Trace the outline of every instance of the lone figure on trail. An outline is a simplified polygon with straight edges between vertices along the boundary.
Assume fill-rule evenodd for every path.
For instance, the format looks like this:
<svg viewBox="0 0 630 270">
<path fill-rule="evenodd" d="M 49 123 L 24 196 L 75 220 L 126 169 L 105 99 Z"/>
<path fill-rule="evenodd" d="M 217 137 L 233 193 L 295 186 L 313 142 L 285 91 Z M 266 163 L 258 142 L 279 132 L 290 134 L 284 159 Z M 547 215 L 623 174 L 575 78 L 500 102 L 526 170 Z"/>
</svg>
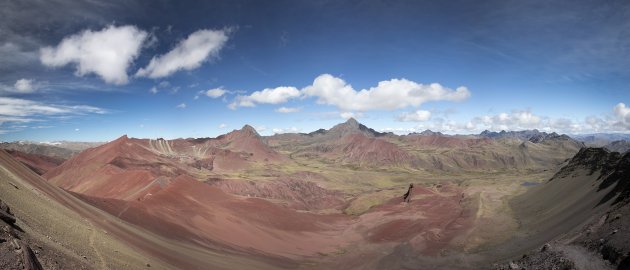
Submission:
<svg viewBox="0 0 630 270">
<path fill-rule="evenodd" d="M 410 202 L 411 194 L 413 188 L 413 184 L 410 184 L 407 192 L 405 193 L 403 197 L 403 201 L 408 203 Z"/>
</svg>

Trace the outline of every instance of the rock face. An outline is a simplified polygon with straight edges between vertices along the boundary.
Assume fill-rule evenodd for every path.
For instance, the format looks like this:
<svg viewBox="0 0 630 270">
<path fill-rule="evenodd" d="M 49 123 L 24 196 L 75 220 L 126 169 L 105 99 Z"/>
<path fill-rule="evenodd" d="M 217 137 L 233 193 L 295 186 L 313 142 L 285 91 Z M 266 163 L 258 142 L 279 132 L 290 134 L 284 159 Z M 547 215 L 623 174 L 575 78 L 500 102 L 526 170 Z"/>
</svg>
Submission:
<svg viewBox="0 0 630 270">
<path fill-rule="evenodd" d="M 630 141 L 620 140 L 616 141 L 614 141 L 610 143 L 605 146 L 604 147 L 609 150 L 614 152 L 625 153 L 629 151 L 630 151 Z"/>
<path fill-rule="evenodd" d="M 611 152 L 604 148 L 583 148 L 570 160 L 568 164 L 559 171 L 554 178 L 561 177 L 565 177 L 578 174 L 580 169 L 587 170 L 589 175 L 599 173 L 598 180 L 598 191 L 607 190 L 612 187 L 599 203 L 605 203 L 609 200 L 615 198 L 614 202 L 615 204 L 623 201 L 627 201 L 630 197 L 630 152 L 622 155 L 617 152 Z"/>
<path fill-rule="evenodd" d="M 512 204 L 517 213 L 526 213 L 521 220 L 523 226 L 546 232 L 555 233 L 558 238 L 550 245 L 546 245 L 539 251 L 533 251 L 514 263 L 529 269 L 550 269 L 551 266 L 560 267 L 554 269 L 609 269 L 611 265 L 618 269 L 630 269 L 630 231 L 626 224 L 630 224 L 630 152 L 623 155 L 616 152 L 611 152 L 604 148 L 583 148 L 547 182 L 532 189 L 525 194 L 515 199 Z M 509 263 L 495 266 L 496 269 L 509 269 Z"/>
<path fill-rule="evenodd" d="M 377 137 L 386 135 L 387 133 L 378 132 L 360 123 L 354 118 L 349 118 L 346 122 L 336 125 L 326 132 L 324 134 L 332 138 L 340 138 L 350 134 L 362 134 L 369 137 Z"/>
<path fill-rule="evenodd" d="M 20 239 L 22 233 L 17 230 L 15 226 L 16 219 L 11 212 L 9 206 L 0 199 L 0 269 L 13 270 L 23 269 L 30 270 L 39 270 L 43 269 L 34 252 L 25 242 Z"/>
<path fill-rule="evenodd" d="M 16 221 L 15 217 L 13 215 L 10 210 L 9 206 L 2 201 L 0 199 L 0 219 L 6 223 L 10 225 L 13 225 Z"/>
</svg>

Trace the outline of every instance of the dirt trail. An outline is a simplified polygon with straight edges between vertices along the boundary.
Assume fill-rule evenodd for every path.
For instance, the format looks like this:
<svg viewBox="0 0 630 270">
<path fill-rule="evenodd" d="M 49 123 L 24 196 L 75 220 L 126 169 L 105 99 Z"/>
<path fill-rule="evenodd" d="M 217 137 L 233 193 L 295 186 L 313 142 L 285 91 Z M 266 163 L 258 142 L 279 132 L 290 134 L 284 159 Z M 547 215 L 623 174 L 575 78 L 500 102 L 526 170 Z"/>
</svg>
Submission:
<svg viewBox="0 0 630 270">
<path fill-rule="evenodd" d="M 91 233 L 89 237 L 89 243 L 91 247 L 92 247 L 100 262 L 101 268 L 105 270 L 108 269 L 107 264 L 105 259 L 101 253 L 96 245 L 95 239 L 96 235 L 96 232 L 97 228 L 95 227 L 93 227 L 91 231 Z"/>
<path fill-rule="evenodd" d="M 478 220 L 483 216 L 484 212 L 484 204 L 483 199 L 484 191 L 481 191 L 479 195 L 478 208 L 476 214 L 476 219 Z"/>
</svg>

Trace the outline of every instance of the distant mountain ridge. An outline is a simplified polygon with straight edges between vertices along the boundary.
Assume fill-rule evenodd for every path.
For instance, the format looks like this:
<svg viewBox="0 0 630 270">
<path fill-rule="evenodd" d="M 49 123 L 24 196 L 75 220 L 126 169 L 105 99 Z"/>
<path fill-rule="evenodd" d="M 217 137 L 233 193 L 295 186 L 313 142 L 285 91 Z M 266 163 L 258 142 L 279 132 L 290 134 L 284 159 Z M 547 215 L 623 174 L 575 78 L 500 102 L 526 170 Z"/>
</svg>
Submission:
<svg viewBox="0 0 630 270">
<path fill-rule="evenodd" d="M 571 135 L 571 137 L 579 141 L 584 142 L 587 146 L 596 147 L 602 147 L 607 145 L 615 141 L 630 141 L 630 133 L 596 133 L 594 134 L 581 134 Z"/>
<path fill-rule="evenodd" d="M 567 135 L 563 134 L 561 135 L 555 132 L 549 133 L 541 132 L 536 129 L 531 130 L 515 131 L 506 131 L 494 132 L 487 130 L 480 133 L 479 136 L 491 138 L 495 139 L 502 138 L 514 138 L 535 143 L 541 142 L 548 139 L 556 139 L 573 140 Z"/>
<path fill-rule="evenodd" d="M 278 134 L 266 137 L 272 147 L 288 152 L 295 158 L 307 158 L 320 157 L 333 162 L 373 167 L 389 167 L 389 166 L 442 171 L 491 170 L 519 169 L 552 167 L 573 156 L 584 144 L 564 135 L 542 132 L 536 130 L 491 132 L 486 130 L 479 135 L 447 135 L 429 130 L 407 135 L 396 135 L 392 133 L 382 133 L 367 127 L 352 118 L 345 122 L 334 126 L 328 130 L 322 129 L 306 134 L 302 133 L 292 133 Z"/>
<path fill-rule="evenodd" d="M 620 140 L 616 141 L 614 141 L 604 146 L 604 148 L 608 149 L 608 150 L 621 153 L 625 153 L 630 151 L 630 141 Z"/>
</svg>

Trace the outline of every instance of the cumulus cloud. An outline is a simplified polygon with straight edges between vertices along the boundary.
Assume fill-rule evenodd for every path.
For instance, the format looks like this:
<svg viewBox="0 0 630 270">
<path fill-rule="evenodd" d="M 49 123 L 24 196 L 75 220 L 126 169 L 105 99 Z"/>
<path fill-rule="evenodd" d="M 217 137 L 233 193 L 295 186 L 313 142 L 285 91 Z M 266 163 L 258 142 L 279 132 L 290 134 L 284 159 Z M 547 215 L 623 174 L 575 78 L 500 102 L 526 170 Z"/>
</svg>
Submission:
<svg viewBox="0 0 630 270">
<path fill-rule="evenodd" d="M 287 86 L 275 88 L 269 88 L 261 91 L 257 91 L 248 96 L 237 96 L 234 102 L 230 104 L 230 108 L 245 107 L 252 107 L 259 103 L 277 104 L 286 102 L 291 99 L 312 97 L 317 99 L 317 103 L 336 106 L 340 110 L 346 112 L 354 111 L 359 112 L 373 110 L 394 110 L 409 107 L 417 107 L 426 102 L 433 101 L 461 101 L 466 99 L 471 95 L 467 87 L 459 87 L 454 90 L 435 83 L 426 85 L 403 79 L 395 79 L 379 82 L 377 86 L 367 89 L 355 90 L 352 86 L 341 79 L 328 74 L 322 74 L 315 79 L 312 85 L 307 86 L 299 90 L 295 87 Z"/>
<path fill-rule="evenodd" d="M 188 106 L 184 103 L 182 103 L 178 105 L 177 104 L 176 108 L 180 109 L 184 109 Z"/>
<path fill-rule="evenodd" d="M 24 79 L 24 78 L 16 81 L 15 85 L 14 83 L 14 87 L 18 92 L 25 93 L 30 93 L 37 89 L 35 89 L 34 81 L 30 79 Z"/>
<path fill-rule="evenodd" d="M 623 103 L 618 103 L 613 109 L 615 117 L 617 118 L 617 122 L 614 124 L 626 130 L 630 130 L 630 108 L 628 107 Z"/>
<path fill-rule="evenodd" d="M 498 131 L 505 130 L 517 130 L 536 129 L 547 132 L 553 132 L 569 134 L 578 134 L 608 132 L 628 132 L 630 129 L 630 108 L 623 103 L 619 103 L 611 109 L 612 113 L 601 116 L 589 116 L 582 119 L 572 119 L 561 117 L 556 117 L 542 116 L 535 114 L 529 110 L 514 110 L 509 113 L 503 113 L 473 117 L 468 122 L 458 122 L 447 118 L 435 117 L 432 121 L 419 124 L 415 127 L 417 130 L 428 129 L 449 133 L 477 133 L 484 130 Z"/>
<path fill-rule="evenodd" d="M 215 89 L 210 89 L 205 92 L 205 95 L 211 98 L 218 98 L 224 95 L 227 91 L 222 88 L 213 88 Z"/>
<path fill-rule="evenodd" d="M 515 110 L 510 113 L 501 113 L 494 115 L 487 115 L 474 118 L 464 126 L 467 129 L 474 129 L 480 126 L 485 129 L 494 130 L 514 130 L 531 129 L 540 127 L 542 118 L 528 110 Z"/>
<path fill-rule="evenodd" d="M 422 110 L 418 110 L 413 112 L 403 113 L 397 116 L 397 120 L 404 122 L 421 122 L 429 120 L 431 116 L 431 112 L 430 111 Z"/>
<path fill-rule="evenodd" d="M 227 127 L 227 125 L 223 123 L 218 126 L 219 129 L 223 129 Z"/>
<path fill-rule="evenodd" d="M 318 103 L 337 106 L 340 110 L 349 111 L 388 110 L 394 110 L 409 107 L 417 107 L 426 102 L 443 100 L 452 101 L 461 101 L 467 99 L 470 95 L 469 90 L 465 87 L 459 87 L 455 90 L 444 87 L 436 83 L 426 85 L 403 79 L 394 79 L 379 82 L 377 86 L 367 89 L 363 89 L 358 91 L 341 79 L 328 74 L 322 74 L 316 78 L 311 86 L 305 87 L 302 91 L 305 96 L 310 97 L 316 97 Z"/>
<path fill-rule="evenodd" d="M 232 109 L 235 109 L 239 107 L 254 107 L 256 103 L 275 104 L 284 103 L 293 98 L 296 98 L 301 96 L 300 90 L 294 87 L 288 87 L 283 86 L 275 88 L 267 88 L 261 91 L 256 91 L 249 95 L 248 96 L 238 95 L 235 100 L 228 106 Z"/>
<path fill-rule="evenodd" d="M 76 64 L 76 76 L 82 76 L 88 74 L 93 73 L 101 77 L 105 82 L 120 85 L 128 82 L 127 69 L 138 56 L 144 42 L 148 36 L 147 32 L 139 29 L 134 26 L 126 25 L 128 26 L 109 26 L 99 31 L 86 30 L 80 33 L 64 38 L 56 47 L 45 47 L 40 49 L 40 60 L 42 64 L 52 67 L 59 67 L 71 64 Z"/>
<path fill-rule="evenodd" d="M 281 107 L 277 109 L 274 111 L 281 113 L 293 113 L 298 112 L 302 109 L 299 108 L 291 107 Z"/>
<path fill-rule="evenodd" d="M 153 94 L 156 94 L 160 91 L 156 88 L 158 87 L 152 86 L 154 87 L 150 88 L 149 92 Z"/>
<path fill-rule="evenodd" d="M 190 70 L 198 68 L 203 63 L 208 60 L 218 57 L 220 51 L 224 46 L 227 41 L 230 30 L 213 30 L 203 29 L 190 34 L 186 39 L 181 41 L 170 51 L 163 55 L 153 57 L 147 66 L 138 70 L 135 76 L 154 78 L 159 78 L 168 76 L 180 70 Z"/>
</svg>

